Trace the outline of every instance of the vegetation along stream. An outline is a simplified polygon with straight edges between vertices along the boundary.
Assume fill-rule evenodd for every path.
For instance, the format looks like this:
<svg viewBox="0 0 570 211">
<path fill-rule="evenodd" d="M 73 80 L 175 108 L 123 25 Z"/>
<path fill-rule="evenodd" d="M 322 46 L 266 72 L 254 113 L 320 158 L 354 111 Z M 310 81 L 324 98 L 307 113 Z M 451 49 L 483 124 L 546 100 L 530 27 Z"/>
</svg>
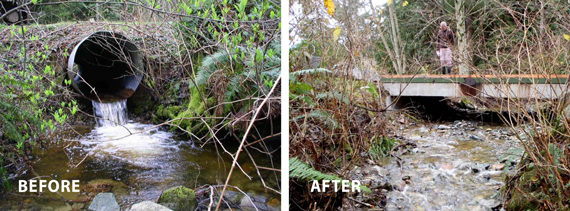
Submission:
<svg viewBox="0 0 570 211">
<path fill-rule="evenodd" d="M 61 140 L 47 150 L 37 150 L 34 156 L 39 160 L 32 166 L 33 172 L 18 179 L 30 179 L 39 175 L 57 180 L 80 180 L 81 193 L 45 193 L 40 197 L 33 197 L 22 201 L 16 196 L 2 198 L 0 210 L 78 210 L 86 205 L 80 200 L 91 198 L 101 192 L 112 192 L 123 209 L 141 201 L 153 201 L 159 198 L 165 189 L 177 186 L 196 188 L 205 184 L 222 184 L 232 164 L 229 156 L 220 156 L 215 146 L 207 144 L 203 147 L 178 133 L 166 131 L 157 125 L 140 123 L 127 120 L 126 99 L 117 102 L 105 103 L 93 102 L 94 114 L 98 117 L 96 126 L 76 125 L 71 130 L 55 134 Z M 267 192 L 259 178 L 251 180 L 240 171 L 234 173 L 230 185 L 236 186 L 243 192 L 267 205 L 259 208 L 278 209 L 280 204 L 280 196 L 273 192 Z M 272 162 L 260 153 L 251 153 L 257 165 L 266 166 L 280 165 Z M 238 161 L 242 164 L 243 171 L 249 175 L 256 175 L 252 161 L 244 157 Z M 276 176 L 269 172 L 263 172 L 269 186 L 278 186 Z M 228 199 L 240 205 L 239 192 L 229 190 Z M 224 145 L 227 150 L 236 151 L 237 145 Z M 49 200 L 45 198 L 58 199 L 62 195 L 68 202 Z M 17 187 L 17 179 L 12 186 Z"/>
<path fill-rule="evenodd" d="M 18 14 L 30 14 L 6 22 L 4 9 L 0 15 L 0 133 L 0 210 L 105 210 L 125 210 L 156 209 L 163 206 L 173 210 L 274 210 L 280 208 L 280 174 L 281 24 L 280 1 L 215 0 L 155 1 L 152 6 L 142 2 L 72 2 L 56 1 L 30 1 L 15 9 Z M 31 180 L 80 180 L 80 193 L 18 191 L 18 181 Z"/>
<path fill-rule="evenodd" d="M 300 0 L 290 0 L 289 84 L 290 88 L 290 189 L 291 207 L 306 210 L 458 210 L 570 210 L 570 98 L 567 81 L 570 67 L 570 4 L 566 1 L 511 1 L 507 0 L 477 1 L 396 1 L 340 0 L 319 2 Z M 310 192 L 312 180 L 341 180 L 359 180 L 371 190 L 360 193 L 327 192 Z M 482 122 L 502 122 L 497 125 Z"/>
</svg>

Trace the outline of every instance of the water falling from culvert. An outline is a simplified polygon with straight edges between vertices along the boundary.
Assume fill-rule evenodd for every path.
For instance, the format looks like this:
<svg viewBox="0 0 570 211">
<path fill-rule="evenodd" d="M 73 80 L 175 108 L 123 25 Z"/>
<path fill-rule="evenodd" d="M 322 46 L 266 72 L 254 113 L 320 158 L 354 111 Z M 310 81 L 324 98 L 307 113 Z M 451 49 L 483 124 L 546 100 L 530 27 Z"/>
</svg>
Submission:
<svg viewBox="0 0 570 211">
<path fill-rule="evenodd" d="M 112 126 L 123 125 L 127 123 L 128 121 L 126 102 L 128 100 L 124 99 L 122 100 L 113 102 L 105 103 L 101 103 L 96 101 L 92 101 L 94 114 L 96 118 L 97 124 L 100 126 Z"/>
</svg>

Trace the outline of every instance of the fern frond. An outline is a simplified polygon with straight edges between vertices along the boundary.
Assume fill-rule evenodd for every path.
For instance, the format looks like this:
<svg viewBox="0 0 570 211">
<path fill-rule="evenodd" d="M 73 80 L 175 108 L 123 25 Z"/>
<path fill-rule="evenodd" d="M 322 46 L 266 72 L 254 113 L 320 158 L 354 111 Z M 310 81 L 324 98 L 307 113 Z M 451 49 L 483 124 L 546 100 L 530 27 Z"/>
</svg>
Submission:
<svg viewBox="0 0 570 211">
<path fill-rule="evenodd" d="M 301 70 L 293 72 L 290 73 L 290 76 L 295 76 L 311 74 L 322 73 L 331 73 L 333 72 L 325 68 L 317 68 L 315 69 L 309 69 Z"/>
<path fill-rule="evenodd" d="M 351 105 L 349 104 L 351 103 L 347 96 L 342 94 L 338 92 L 323 92 L 325 93 L 321 93 L 317 94 L 316 99 L 318 100 L 327 99 L 325 100 L 330 100 L 335 99 L 347 105 Z"/>
<path fill-rule="evenodd" d="M 313 86 L 307 83 L 302 82 L 298 82 L 296 83 L 291 83 L 290 86 L 290 93 L 292 93 L 302 95 L 308 95 L 310 94 L 312 90 L 314 90 Z"/>
<path fill-rule="evenodd" d="M 316 170 L 311 167 L 307 164 L 295 157 L 289 160 L 289 166 L 290 172 L 289 176 L 292 177 L 310 181 L 313 180 L 343 180 L 339 177 L 334 175 L 329 175 Z"/>
<path fill-rule="evenodd" d="M 278 78 L 278 77 L 281 73 L 281 69 L 279 66 L 278 68 L 274 68 L 270 69 L 267 71 L 265 71 L 261 73 L 262 75 L 270 78 L 274 80 Z"/>
<path fill-rule="evenodd" d="M 343 180 L 343 179 L 335 175 L 326 174 L 316 170 L 297 158 L 298 157 L 294 157 L 289 160 L 289 167 L 290 171 L 289 173 L 290 177 L 297 178 L 308 181 L 319 180 Z M 359 185 L 360 189 L 368 193 L 372 193 L 370 189 L 363 185 Z"/>
<path fill-rule="evenodd" d="M 373 160 L 379 160 L 380 158 L 388 156 L 391 150 L 394 146 L 396 142 L 395 140 L 387 137 L 373 137 L 372 139 L 372 143 L 370 147 L 368 152 L 370 156 Z"/>
<path fill-rule="evenodd" d="M 298 119 L 302 119 L 306 117 L 313 118 L 320 121 L 324 122 L 325 124 L 333 129 L 337 128 L 339 124 L 338 122 L 330 112 L 321 110 L 314 110 L 309 113 L 291 118 L 291 122 L 297 121 Z"/>
<path fill-rule="evenodd" d="M 23 137 L 20 130 L 18 128 L 14 123 L 20 123 L 33 125 L 37 125 L 41 124 L 40 120 L 36 116 L 25 109 L 4 101 L 0 97 L 0 111 L 2 111 L 0 114 L 0 130 L 4 131 L 7 137 L 13 140 L 19 141 L 23 141 Z"/>
<path fill-rule="evenodd" d="M 225 101 L 229 102 L 230 101 L 237 98 L 237 94 L 241 92 L 239 91 L 242 90 L 242 81 L 244 80 L 243 75 L 236 75 L 230 79 L 226 92 L 224 93 L 225 97 Z"/>
<path fill-rule="evenodd" d="M 0 122 L 4 126 L 0 127 L 0 131 L 1 129 L 9 139 L 17 141 L 21 141 L 24 139 L 20 132 L 14 124 L 12 124 L 12 122 L 8 120 L 4 114 L 0 114 Z"/>
<path fill-rule="evenodd" d="M 301 70 L 289 73 L 290 79 L 290 83 L 293 83 L 297 81 L 298 80 L 298 76 L 305 75 L 311 75 L 321 73 L 331 73 L 333 72 L 329 70 L 324 68 L 317 68 L 315 69 L 309 69 Z"/>
<path fill-rule="evenodd" d="M 300 101 L 306 104 L 307 106 L 312 107 L 316 105 L 316 104 L 312 99 L 311 97 L 303 95 L 298 95 L 291 93 L 290 92 L 290 97 L 291 101 Z"/>
<path fill-rule="evenodd" d="M 211 55 L 207 56 L 203 59 L 196 76 L 196 83 L 199 87 L 200 86 L 207 84 L 211 75 L 216 71 L 223 68 L 224 66 L 228 65 L 230 60 L 231 60 L 231 55 L 226 52 L 227 51 L 219 51 Z"/>
</svg>

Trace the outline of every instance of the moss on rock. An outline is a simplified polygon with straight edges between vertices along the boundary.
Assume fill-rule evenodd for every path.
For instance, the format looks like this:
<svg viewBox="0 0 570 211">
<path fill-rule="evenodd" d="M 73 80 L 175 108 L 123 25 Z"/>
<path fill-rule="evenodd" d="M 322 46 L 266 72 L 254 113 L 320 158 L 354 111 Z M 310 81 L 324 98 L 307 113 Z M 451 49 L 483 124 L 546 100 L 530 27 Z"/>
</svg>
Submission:
<svg viewBox="0 0 570 211">
<path fill-rule="evenodd" d="M 158 203 L 167 207 L 175 211 L 190 210 L 194 210 L 196 207 L 195 191 L 192 189 L 181 186 L 177 186 L 169 189 L 163 192 L 159 198 Z"/>
<path fill-rule="evenodd" d="M 160 105 L 157 110 L 157 113 L 159 117 L 175 119 L 183 108 L 184 107 L 175 105 L 168 106 Z"/>
<path fill-rule="evenodd" d="M 475 108 L 474 103 L 466 97 L 465 96 L 461 98 L 460 102 L 460 106 L 463 108 L 467 108 L 471 109 Z"/>
<path fill-rule="evenodd" d="M 213 99 L 209 98 L 203 99 L 200 92 L 196 87 L 190 88 L 191 96 L 190 100 L 187 104 L 186 108 L 175 116 L 174 119 L 180 119 L 172 123 L 175 124 L 188 131 L 192 131 L 193 133 L 198 135 L 207 133 L 208 129 L 206 125 L 202 122 L 202 119 L 197 117 L 204 117 L 203 120 L 210 125 L 214 125 L 215 121 L 213 120 L 215 119 L 207 118 L 211 116 L 206 109 L 214 103 Z"/>
</svg>

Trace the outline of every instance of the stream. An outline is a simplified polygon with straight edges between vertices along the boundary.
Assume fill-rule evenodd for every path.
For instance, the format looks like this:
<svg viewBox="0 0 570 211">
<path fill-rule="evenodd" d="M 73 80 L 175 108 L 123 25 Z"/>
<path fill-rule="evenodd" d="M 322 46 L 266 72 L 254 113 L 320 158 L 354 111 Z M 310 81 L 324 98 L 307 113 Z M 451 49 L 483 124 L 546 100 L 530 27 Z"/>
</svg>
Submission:
<svg viewBox="0 0 570 211">
<path fill-rule="evenodd" d="M 177 132 L 170 132 L 154 125 L 129 121 L 126 112 L 126 101 L 111 103 L 93 103 L 95 116 L 103 118 L 98 120 L 97 126 L 75 125 L 72 129 L 55 134 L 59 141 L 50 145 L 46 150 L 39 149 L 35 150 L 36 163 L 32 165 L 33 169 L 14 182 L 12 192 L 17 193 L 17 180 L 22 179 L 30 179 L 39 175 L 46 179 L 67 180 L 80 180 L 81 193 L 59 193 L 43 192 L 42 197 L 57 198 L 64 197 L 69 200 L 83 199 L 94 196 L 99 192 L 112 192 L 123 210 L 131 205 L 143 201 L 156 201 L 164 190 L 180 185 L 191 188 L 209 184 L 215 185 L 224 184 L 227 175 L 232 164 L 232 159 L 223 151 L 219 145 L 198 143 Z M 252 181 L 238 169 L 234 171 L 230 184 L 236 186 L 259 201 L 265 202 L 268 207 L 280 207 L 280 194 L 265 189 L 249 157 L 243 154 L 238 160 L 245 172 L 252 177 Z M 51 210 L 58 211 L 87 209 L 88 203 L 71 203 L 35 198 L 25 198 L 7 195 L 0 198 L 0 210 Z M 271 158 L 267 155 L 250 150 L 257 165 L 280 168 L 280 158 L 275 156 Z M 267 185 L 271 187 L 277 187 L 280 175 L 270 171 L 260 171 Z M 224 141 L 224 147 L 231 152 L 236 152 L 239 143 L 234 140 Z M 99 190 L 97 184 L 106 184 L 107 190 Z M 279 151 L 273 155 L 280 155 Z"/>
<path fill-rule="evenodd" d="M 376 162 L 370 161 L 363 167 L 356 168 L 355 175 L 370 187 L 387 187 L 392 190 L 382 190 L 386 196 L 386 210 L 470 210 L 501 210 L 501 200 L 498 189 L 504 184 L 505 175 L 514 173 L 514 164 L 519 161 L 522 150 L 519 142 L 507 126 L 473 121 L 456 121 L 452 122 L 429 123 L 424 125 L 402 126 L 393 134 L 408 142 L 414 144 L 414 147 L 409 147 L 396 153 L 401 159 L 389 158 Z"/>
</svg>

